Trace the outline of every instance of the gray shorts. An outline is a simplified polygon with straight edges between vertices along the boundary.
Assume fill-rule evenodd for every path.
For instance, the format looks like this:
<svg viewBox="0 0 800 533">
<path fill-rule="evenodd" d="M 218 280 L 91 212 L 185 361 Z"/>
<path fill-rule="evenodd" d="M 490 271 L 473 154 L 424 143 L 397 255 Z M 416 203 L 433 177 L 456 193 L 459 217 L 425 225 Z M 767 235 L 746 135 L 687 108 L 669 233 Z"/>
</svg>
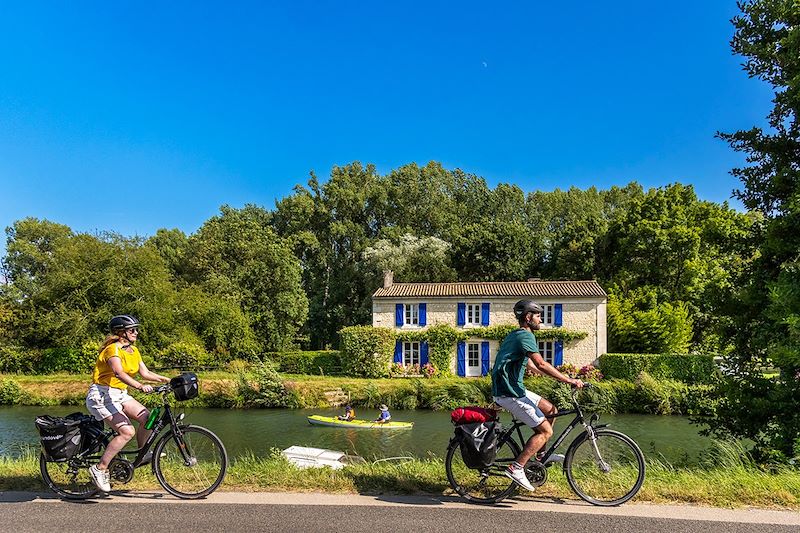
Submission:
<svg viewBox="0 0 800 533">
<path fill-rule="evenodd" d="M 495 403 L 508 411 L 518 420 L 533 428 L 537 427 L 546 419 L 545 416 L 538 406 L 542 397 L 528 390 L 524 397 L 510 397 L 506 396 L 493 398 Z"/>
<path fill-rule="evenodd" d="M 124 403 L 133 399 L 126 390 L 100 385 L 92 384 L 88 391 L 86 399 L 86 406 L 89 411 L 97 420 L 101 421 L 118 413 L 125 415 L 122 407 Z"/>
</svg>

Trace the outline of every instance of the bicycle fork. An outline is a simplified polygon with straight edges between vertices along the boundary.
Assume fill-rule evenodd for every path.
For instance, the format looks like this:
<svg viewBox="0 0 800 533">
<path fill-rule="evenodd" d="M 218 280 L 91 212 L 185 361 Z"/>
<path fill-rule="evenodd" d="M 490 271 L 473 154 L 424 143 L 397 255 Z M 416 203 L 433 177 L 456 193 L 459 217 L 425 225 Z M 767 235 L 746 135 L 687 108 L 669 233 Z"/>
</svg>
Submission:
<svg viewBox="0 0 800 533">
<path fill-rule="evenodd" d="M 605 461 L 603 459 L 597 445 L 597 436 L 595 432 L 595 428 L 590 425 L 592 424 L 585 424 L 585 428 L 598 466 L 600 470 L 604 473 L 609 473 L 611 470 L 611 466 Z"/>
</svg>

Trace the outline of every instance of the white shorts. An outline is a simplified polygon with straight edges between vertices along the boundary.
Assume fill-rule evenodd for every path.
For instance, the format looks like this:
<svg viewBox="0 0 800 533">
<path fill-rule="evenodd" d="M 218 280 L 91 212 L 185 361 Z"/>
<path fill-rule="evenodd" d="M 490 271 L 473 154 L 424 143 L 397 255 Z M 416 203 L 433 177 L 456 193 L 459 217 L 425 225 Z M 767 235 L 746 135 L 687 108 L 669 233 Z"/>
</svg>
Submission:
<svg viewBox="0 0 800 533">
<path fill-rule="evenodd" d="M 133 399 L 126 390 L 96 384 L 92 384 L 88 391 L 86 399 L 86 406 L 90 413 L 99 421 L 101 421 L 118 413 L 125 415 L 122 407 L 124 403 Z"/>
<path fill-rule="evenodd" d="M 496 404 L 499 405 L 511 413 L 513 417 L 532 428 L 538 427 L 546 418 L 538 406 L 542 397 L 528 390 L 524 397 L 510 397 L 506 396 L 493 398 Z"/>
</svg>

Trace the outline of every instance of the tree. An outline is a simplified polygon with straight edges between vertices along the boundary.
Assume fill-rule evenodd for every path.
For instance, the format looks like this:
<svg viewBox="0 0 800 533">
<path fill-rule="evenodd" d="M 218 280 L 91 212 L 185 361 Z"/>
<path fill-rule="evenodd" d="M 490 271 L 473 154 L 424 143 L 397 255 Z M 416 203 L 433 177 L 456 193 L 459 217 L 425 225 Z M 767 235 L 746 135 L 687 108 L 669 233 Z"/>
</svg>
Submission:
<svg viewBox="0 0 800 533">
<path fill-rule="evenodd" d="M 105 332 L 108 319 L 113 315 L 123 313 L 134 314 L 147 324 L 142 333 L 142 339 L 152 346 L 163 346 L 175 337 L 175 323 L 172 309 L 175 295 L 166 267 L 154 249 L 143 247 L 138 239 L 127 239 L 112 233 L 97 235 L 75 234 L 65 226 L 30 218 L 17 221 L 8 231 L 8 254 L 6 260 L 9 283 L 3 287 L 0 296 L 15 318 L 14 341 L 33 348 L 80 346 L 84 341 L 97 340 Z"/>
<path fill-rule="evenodd" d="M 608 331 L 609 353 L 687 353 L 692 336 L 692 325 L 687 306 L 684 302 L 658 302 L 656 291 L 651 288 L 643 288 L 624 294 L 616 290 L 609 290 L 608 307 Z"/>
<path fill-rule="evenodd" d="M 364 251 L 364 260 L 373 266 L 377 273 L 381 273 L 387 270 L 393 271 L 397 280 L 404 282 L 444 282 L 456 280 L 456 273 L 450 265 L 449 251 L 450 247 L 449 243 L 435 237 L 427 237 L 419 238 L 410 234 L 402 235 L 397 244 L 387 239 L 380 239 Z"/>
<path fill-rule="evenodd" d="M 308 301 L 302 289 L 299 262 L 292 252 L 291 243 L 277 235 L 272 228 L 270 214 L 260 207 L 249 205 L 241 209 L 224 206 L 220 209 L 220 215 L 210 218 L 189 240 L 188 260 L 190 281 L 201 286 L 204 292 L 222 300 L 235 300 L 240 306 L 265 351 L 285 349 L 294 345 L 297 333 L 308 313 Z"/>
<path fill-rule="evenodd" d="M 736 150 L 747 154 L 748 167 L 732 169 L 732 174 L 741 180 L 743 187 L 735 193 L 749 209 L 759 210 L 765 219 L 753 229 L 753 241 L 758 244 L 757 257 L 742 278 L 741 288 L 729 309 L 732 326 L 728 332 L 737 350 L 725 359 L 728 373 L 721 388 L 722 399 L 712 426 L 714 432 L 752 439 L 763 456 L 779 459 L 800 455 L 800 366 L 800 297 L 798 293 L 798 260 L 800 252 L 800 122 L 800 5 L 794 0 L 756 0 L 740 3 L 741 14 L 732 20 L 736 30 L 731 45 L 734 52 L 745 57 L 744 70 L 751 76 L 767 82 L 774 89 L 773 108 L 768 117 L 769 130 L 758 127 L 732 133 L 717 133 Z M 764 366 L 778 368 L 781 374 L 775 379 L 764 377 Z"/>
<path fill-rule="evenodd" d="M 608 286 L 616 286 L 623 291 L 648 288 L 654 291 L 658 304 L 683 302 L 687 305 L 691 321 L 695 324 L 693 344 L 713 346 L 726 298 L 746 265 L 747 258 L 752 252 L 749 243 L 749 231 L 754 222 L 754 216 L 738 213 L 724 204 L 699 201 L 692 187 L 679 184 L 649 190 L 645 195 L 633 197 L 623 209 L 614 211 L 607 231 L 600 244 L 602 260 L 599 276 Z"/>
</svg>

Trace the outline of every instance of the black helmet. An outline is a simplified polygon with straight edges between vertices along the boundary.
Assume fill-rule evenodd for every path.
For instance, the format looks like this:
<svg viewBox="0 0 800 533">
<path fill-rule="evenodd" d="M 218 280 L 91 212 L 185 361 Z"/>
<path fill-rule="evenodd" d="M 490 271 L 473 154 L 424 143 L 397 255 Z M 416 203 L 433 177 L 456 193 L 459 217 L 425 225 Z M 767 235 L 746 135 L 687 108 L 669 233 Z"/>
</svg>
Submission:
<svg viewBox="0 0 800 533">
<path fill-rule="evenodd" d="M 118 315 L 111 318 L 109 322 L 109 329 L 112 333 L 116 331 L 128 329 L 137 327 L 140 325 L 137 319 L 130 315 Z"/>
<path fill-rule="evenodd" d="M 517 319 L 521 319 L 525 317 L 529 313 L 542 313 L 543 309 L 540 305 L 536 303 L 531 300 L 519 300 L 514 306 L 513 310 L 515 315 Z"/>
</svg>

